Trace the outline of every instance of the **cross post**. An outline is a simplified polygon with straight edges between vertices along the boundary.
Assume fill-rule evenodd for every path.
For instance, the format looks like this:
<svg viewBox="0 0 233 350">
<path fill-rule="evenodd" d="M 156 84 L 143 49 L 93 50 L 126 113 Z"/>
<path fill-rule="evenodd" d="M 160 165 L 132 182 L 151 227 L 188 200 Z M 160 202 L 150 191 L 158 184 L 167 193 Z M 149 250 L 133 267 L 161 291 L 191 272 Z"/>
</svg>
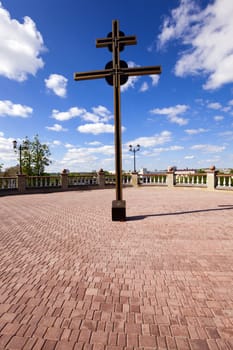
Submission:
<svg viewBox="0 0 233 350">
<path fill-rule="evenodd" d="M 161 74 L 161 66 L 137 67 L 129 68 L 126 62 L 120 60 L 120 53 L 124 48 L 125 45 L 133 45 L 137 43 L 135 36 L 125 36 L 123 32 L 119 31 L 119 22 L 116 20 L 112 20 L 112 31 L 106 38 L 96 39 L 96 47 L 98 48 L 107 47 L 112 53 L 112 61 L 108 62 L 104 70 L 100 70 L 80 73 L 75 73 L 73 78 L 77 81 L 81 80 L 105 78 L 108 83 L 113 86 L 114 94 L 114 105 L 115 147 L 115 160 L 116 182 L 116 200 L 112 201 L 112 221 L 124 221 L 126 218 L 126 203 L 122 195 L 122 152 L 121 129 L 121 113 L 120 90 L 120 86 L 127 82 L 129 76 Z"/>
</svg>

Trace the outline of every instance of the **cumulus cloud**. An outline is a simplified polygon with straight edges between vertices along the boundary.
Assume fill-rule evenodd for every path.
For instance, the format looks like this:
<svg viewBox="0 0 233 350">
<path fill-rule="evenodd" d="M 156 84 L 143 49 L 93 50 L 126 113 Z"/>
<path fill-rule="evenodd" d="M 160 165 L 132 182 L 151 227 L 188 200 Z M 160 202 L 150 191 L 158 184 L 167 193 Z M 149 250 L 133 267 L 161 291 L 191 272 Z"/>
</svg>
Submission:
<svg viewBox="0 0 233 350">
<path fill-rule="evenodd" d="M 27 118 L 32 114 L 33 110 L 31 107 L 19 104 L 15 104 L 12 102 L 8 100 L 0 100 L 0 116 L 4 117 L 5 116 L 16 117 Z"/>
<path fill-rule="evenodd" d="M 66 90 L 67 86 L 68 79 L 61 75 L 57 74 L 51 74 L 48 79 L 45 79 L 45 83 L 46 87 L 54 92 L 54 94 L 60 97 L 66 97 L 67 89 Z"/>
<path fill-rule="evenodd" d="M 223 120 L 225 118 L 223 116 L 219 115 L 215 116 L 214 115 L 214 120 L 218 122 L 219 121 Z"/>
<path fill-rule="evenodd" d="M 121 92 L 125 92 L 126 91 L 130 88 L 134 88 L 136 83 L 139 79 L 141 77 L 137 76 L 130 76 L 128 79 L 128 80 L 125 84 L 121 86 Z M 128 63 L 127 61 L 128 67 L 137 67 L 139 66 L 134 63 L 135 62 L 129 61 Z"/>
<path fill-rule="evenodd" d="M 165 130 L 164 132 L 163 130 L 160 134 L 156 134 L 152 136 L 144 137 L 140 137 L 128 142 L 127 145 L 128 147 L 130 144 L 135 145 L 139 144 L 143 147 L 152 147 L 172 141 L 171 140 L 172 136 L 171 132 Z"/>
<path fill-rule="evenodd" d="M 162 48 L 170 41 L 176 39 L 181 40 L 182 44 L 187 46 L 187 50 L 183 51 L 175 66 L 175 75 L 182 77 L 188 75 L 193 75 L 200 74 L 207 76 L 207 80 L 202 87 L 207 90 L 213 90 L 233 81 L 233 70 L 231 69 L 233 65 L 233 23 L 232 19 L 233 13 L 233 2 L 228 0 L 216 0 L 211 3 L 205 8 L 201 9 L 194 0 L 181 0 L 179 6 L 171 11 L 170 16 L 165 18 L 162 26 L 162 30 L 158 37 L 158 49 Z"/>
<path fill-rule="evenodd" d="M 5 137 L 3 132 L 0 132 L 0 157 L 1 161 L 0 163 L 4 163 L 3 164 L 13 161 L 11 162 L 16 162 L 16 156 L 14 152 L 13 151 L 12 143 L 14 139 L 12 138 L 7 138 Z"/>
<path fill-rule="evenodd" d="M 105 156 L 110 157 L 111 164 L 112 163 L 113 165 L 113 158 L 115 150 L 115 149 L 113 145 L 102 145 L 104 146 L 96 147 L 78 147 L 68 148 L 67 152 L 64 157 L 62 161 L 62 162 L 66 167 L 68 163 L 70 167 L 76 167 L 76 168 L 80 166 L 81 163 L 83 169 L 87 168 L 85 169 L 89 170 L 91 164 L 93 169 L 98 168 L 98 169 L 105 164 L 107 160 Z M 102 157 L 104 154 L 105 158 L 103 159 Z"/>
<path fill-rule="evenodd" d="M 174 145 L 176 146 L 165 147 L 155 148 L 152 150 L 157 153 L 158 151 L 158 153 L 172 151 L 179 151 L 184 149 L 184 147 L 182 146 L 178 146 Z"/>
<path fill-rule="evenodd" d="M 192 150 L 196 150 L 201 151 L 205 153 L 218 153 L 224 151 L 226 147 L 225 146 L 221 146 L 206 144 L 198 144 L 200 145 L 195 145 L 191 147 Z"/>
<path fill-rule="evenodd" d="M 81 116 L 84 112 L 85 114 L 86 110 L 81 108 L 75 107 L 71 107 L 68 111 L 64 112 L 60 112 L 59 110 L 53 109 L 52 112 L 52 118 L 53 118 L 60 121 L 66 121 L 76 117 Z"/>
<path fill-rule="evenodd" d="M 58 124 L 54 124 L 54 125 L 50 127 L 48 126 L 46 126 L 46 129 L 53 131 L 59 132 L 63 131 L 67 131 L 68 129 L 62 127 L 62 125 Z"/>
<path fill-rule="evenodd" d="M 113 118 L 112 114 L 111 113 L 105 106 L 100 105 L 96 107 L 92 107 L 92 112 L 88 112 L 86 109 L 77 107 L 71 107 L 68 111 L 62 112 L 58 110 L 54 109 L 52 112 L 52 118 L 53 118 L 60 121 L 65 121 L 69 120 L 73 118 L 79 117 L 83 120 L 88 121 L 95 123 L 102 122 L 106 122 Z"/>
<path fill-rule="evenodd" d="M 155 86 L 158 84 L 160 76 L 158 75 L 150 75 L 150 77 L 152 80 L 152 85 Z"/>
<path fill-rule="evenodd" d="M 214 102 L 210 103 L 206 106 L 211 109 L 218 110 L 222 108 L 222 105 L 218 102 Z"/>
<path fill-rule="evenodd" d="M 91 124 L 85 124 L 78 127 L 77 126 L 77 131 L 81 132 L 82 133 L 90 133 L 96 135 L 103 133 L 113 133 L 114 131 L 114 125 L 101 123 L 95 123 Z M 122 127 L 122 132 L 125 131 L 125 127 Z"/>
<path fill-rule="evenodd" d="M 199 128 L 197 129 L 186 129 L 185 132 L 189 135 L 194 135 L 202 133 L 208 132 L 208 130 L 203 128 Z"/>
<path fill-rule="evenodd" d="M 45 50 L 42 36 L 36 27 L 36 25 L 30 17 L 24 17 L 23 23 L 18 22 L 16 19 L 12 19 L 9 12 L 4 7 L 0 1 L 0 75 L 18 81 L 26 81 L 28 74 L 35 75 L 38 70 L 44 66 L 44 63 L 39 54 Z"/>
<path fill-rule="evenodd" d="M 177 116 L 184 113 L 189 109 L 189 106 L 185 105 L 177 105 L 175 106 L 163 108 L 156 108 L 150 111 L 152 114 L 161 115 L 166 115 L 171 123 L 175 123 L 181 126 L 184 125 L 185 125 L 188 123 L 188 119 L 183 118 Z"/>
<path fill-rule="evenodd" d="M 149 88 L 149 86 L 147 82 L 144 82 L 141 86 L 140 90 L 138 91 L 143 92 L 144 92 L 148 90 Z"/>
</svg>

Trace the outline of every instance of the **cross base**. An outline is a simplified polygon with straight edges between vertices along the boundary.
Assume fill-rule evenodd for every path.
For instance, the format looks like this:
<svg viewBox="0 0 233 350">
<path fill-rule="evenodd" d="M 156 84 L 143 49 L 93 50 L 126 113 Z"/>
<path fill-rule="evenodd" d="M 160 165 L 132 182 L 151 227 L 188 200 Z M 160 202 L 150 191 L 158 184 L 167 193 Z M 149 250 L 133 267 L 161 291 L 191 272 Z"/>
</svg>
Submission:
<svg viewBox="0 0 233 350">
<path fill-rule="evenodd" d="M 112 203 L 112 221 L 125 221 L 126 219 L 126 201 L 124 200 L 113 200 Z"/>
</svg>

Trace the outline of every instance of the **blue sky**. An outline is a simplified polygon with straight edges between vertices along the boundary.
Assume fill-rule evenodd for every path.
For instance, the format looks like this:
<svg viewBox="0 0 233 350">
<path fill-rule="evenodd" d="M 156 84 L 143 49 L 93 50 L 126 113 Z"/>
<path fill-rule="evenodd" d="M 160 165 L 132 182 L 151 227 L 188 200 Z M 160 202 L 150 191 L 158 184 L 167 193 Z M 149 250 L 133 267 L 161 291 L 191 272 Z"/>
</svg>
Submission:
<svg viewBox="0 0 233 350">
<path fill-rule="evenodd" d="M 107 0 L 46 0 L 1 0 L 0 5 L 0 161 L 4 168 L 17 164 L 17 157 L 12 148 L 12 142 L 15 138 L 19 143 L 27 136 L 31 139 L 38 133 L 41 142 L 49 144 L 52 162 L 47 171 L 61 171 L 66 168 L 72 171 L 88 171 L 101 169 L 114 170 L 114 145 L 113 90 L 103 79 L 77 82 L 73 80 L 73 73 L 103 69 L 106 63 L 111 60 L 111 53 L 105 48 L 95 48 L 95 39 L 106 37 L 111 30 L 113 18 L 119 20 L 121 30 L 127 35 L 137 35 L 137 45 L 126 46 L 120 57 L 131 66 L 162 65 L 162 75 L 153 76 L 131 77 L 122 88 L 121 98 L 123 170 L 133 170 L 133 154 L 129 150 L 129 144 L 135 145 L 140 144 L 141 148 L 137 155 L 137 168 L 164 169 L 174 164 L 180 168 L 202 168 L 214 165 L 219 168 L 233 166 L 233 20 L 233 0 L 143 0 L 119 0 L 115 2 Z"/>
</svg>

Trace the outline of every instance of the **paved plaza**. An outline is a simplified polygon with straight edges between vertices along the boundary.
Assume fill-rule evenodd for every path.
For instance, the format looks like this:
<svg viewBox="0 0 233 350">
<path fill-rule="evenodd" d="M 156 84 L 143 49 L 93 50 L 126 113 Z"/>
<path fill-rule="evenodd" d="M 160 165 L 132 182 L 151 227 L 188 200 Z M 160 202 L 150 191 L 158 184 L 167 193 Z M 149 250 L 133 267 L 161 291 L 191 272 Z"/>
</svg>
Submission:
<svg viewBox="0 0 233 350">
<path fill-rule="evenodd" d="M 0 197 L 0 349 L 19 350 L 141 350 L 153 349 L 186 350 L 233 350 L 233 191 L 208 191 L 203 189 L 143 187 L 123 189 L 127 205 L 127 222 L 111 222 L 111 204 L 116 195 L 114 190 L 95 190 Z"/>
</svg>

